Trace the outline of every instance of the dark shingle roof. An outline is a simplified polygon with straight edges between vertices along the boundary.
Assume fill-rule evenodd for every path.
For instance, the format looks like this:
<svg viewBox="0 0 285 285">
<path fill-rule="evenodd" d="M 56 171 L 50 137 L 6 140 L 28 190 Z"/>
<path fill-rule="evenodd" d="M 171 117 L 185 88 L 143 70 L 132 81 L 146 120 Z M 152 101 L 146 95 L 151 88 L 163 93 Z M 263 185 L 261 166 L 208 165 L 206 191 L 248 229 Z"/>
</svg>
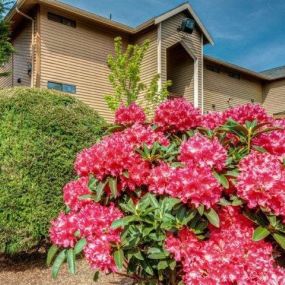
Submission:
<svg viewBox="0 0 285 285">
<path fill-rule="evenodd" d="M 266 70 L 261 72 L 260 73 L 265 75 L 271 78 L 271 79 L 275 79 L 284 78 L 285 76 L 285 66 L 281 66 L 276 68 Z"/>
</svg>

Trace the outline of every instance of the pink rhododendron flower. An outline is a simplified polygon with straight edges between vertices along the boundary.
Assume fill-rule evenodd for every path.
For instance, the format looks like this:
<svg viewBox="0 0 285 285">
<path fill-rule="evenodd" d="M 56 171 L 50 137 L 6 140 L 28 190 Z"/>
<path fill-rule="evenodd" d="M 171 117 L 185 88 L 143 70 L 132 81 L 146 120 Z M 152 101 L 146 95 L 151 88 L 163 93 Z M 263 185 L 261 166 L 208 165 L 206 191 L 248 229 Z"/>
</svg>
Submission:
<svg viewBox="0 0 285 285">
<path fill-rule="evenodd" d="M 201 113 L 199 109 L 194 108 L 192 104 L 183 99 L 175 99 L 164 102 L 156 109 L 154 123 L 164 131 L 175 132 L 181 131 L 185 131 L 190 129 L 201 125 Z"/>
<path fill-rule="evenodd" d="M 252 153 L 240 161 L 239 167 L 240 173 L 238 177 L 236 186 L 238 195 L 247 202 L 249 208 L 253 208 L 260 206 L 265 208 L 271 211 L 275 214 L 285 217 L 285 169 L 280 160 L 277 156 L 274 156 L 267 153 L 252 152 Z"/>
<path fill-rule="evenodd" d="M 115 264 L 114 259 L 112 255 L 112 249 L 110 243 L 106 241 L 104 236 L 100 237 L 93 237 L 89 239 L 87 244 L 84 249 L 84 254 L 86 258 L 92 269 L 97 270 L 99 270 L 106 273 L 115 272 L 118 270 Z"/>
<path fill-rule="evenodd" d="M 254 229 L 250 221 L 241 214 L 237 208 L 227 207 L 220 211 L 221 227 L 217 228 L 212 227 L 209 240 L 203 241 L 198 241 L 194 234 L 186 228 L 180 231 L 178 238 L 171 235 L 167 238 L 165 245 L 166 249 L 173 255 L 176 260 L 182 263 L 184 273 L 183 282 L 187 285 L 197 284 L 230 285 L 236 284 L 241 285 L 269 285 L 267 284 L 276 285 L 284 284 L 285 280 L 285 270 L 275 266 L 275 262 L 272 256 L 272 246 L 264 241 L 254 242 L 252 236 Z"/>
<path fill-rule="evenodd" d="M 260 146 L 267 150 L 270 154 L 276 155 L 282 158 L 285 158 L 285 120 L 277 120 L 273 123 L 273 127 L 277 127 L 282 129 L 278 130 L 276 130 L 269 132 L 263 133 L 258 136 L 254 139 L 252 143 L 257 146 Z"/>
<path fill-rule="evenodd" d="M 270 122 L 274 119 L 273 118 L 267 114 L 265 110 L 261 105 L 257 104 L 252 104 L 248 103 L 250 104 L 246 104 L 238 106 L 228 109 L 224 112 L 224 116 L 225 120 L 230 119 L 230 118 L 240 123 L 240 124 L 244 124 L 247 121 L 252 121 L 256 120 L 260 123 Z"/>
<path fill-rule="evenodd" d="M 180 161 L 190 165 L 195 164 L 201 166 L 201 167 L 208 166 L 211 168 L 214 168 L 220 171 L 225 167 L 226 163 L 227 156 L 227 152 L 222 145 L 221 145 L 216 137 L 212 141 L 202 135 L 198 133 L 182 144 L 179 157 Z"/>
<path fill-rule="evenodd" d="M 130 125 L 137 123 L 144 123 L 146 120 L 146 116 L 142 108 L 137 105 L 134 103 L 130 104 L 132 105 L 126 107 L 126 106 L 123 105 L 116 111 L 115 116 L 115 123 L 127 126 Z"/>
<path fill-rule="evenodd" d="M 51 222 L 50 234 L 50 238 L 53 243 L 58 246 L 60 246 L 66 248 L 74 247 L 76 243 L 77 239 L 75 235 L 78 229 L 78 222 L 77 215 L 72 213 L 68 214 L 61 213 L 58 217 L 58 218 Z"/>
<path fill-rule="evenodd" d="M 202 116 L 202 127 L 209 128 L 207 129 L 213 130 L 218 127 L 223 125 L 226 121 L 225 117 L 223 112 L 218 112 L 212 111 L 214 112 L 209 112 L 209 113 Z"/>
<path fill-rule="evenodd" d="M 73 181 L 69 183 L 64 187 L 63 192 L 64 199 L 65 203 L 70 209 L 74 211 L 78 211 L 80 209 L 85 205 L 91 202 L 92 201 L 87 199 L 85 200 L 80 200 L 80 197 L 84 195 L 90 194 L 92 193 L 89 189 L 88 187 L 89 179 L 88 177 L 82 177 L 76 181 Z"/>
<path fill-rule="evenodd" d="M 194 204 L 197 208 L 202 204 L 209 208 L 218 202 L 222 193 L 222 188 L 212 173 L 211 169 L 207 166 L 201 167 L 194 165 L 184 168 L 172 168 L 166 165 L 162 165 L 152 169 L 149 179 L 149 190 L 158 194 L 167 194 L 173 197 L 178 198 L 184 203 Z"/>
<path fill-rule="evenodd" d="M 150 147 L 156 142 L 165 146 L 169 144 L 168 139 L 160 132 L 156 132 L 149 126 L 145 126 L 138 124 L 134 124 L 132 127 L 104 138 L 102 141 L 88 149 L 85 150 L 78 155 L 75 164 L 75 168 L 78 175 L 85 176 L 91 174 L 93 174 L 97 179 L 102 180 L 107 176 L 120 177 L 123 182 L 123 186 L 128 186 L 132 189 L 145 183 L 142 178 L 147 177 L 149 167 L 135 150 L 144 144 Z M 124 174 L 128 169 L 130 175 L 129 182 Z"/>
<path fill-rule="evenodd" d="M 144 126 L 140 124 L 135 124 L 130 128 L 126 129 L 122 134 L 126 138 L 127 142 L 133 146 L 134 147 L 138 147 L 144 144 L 145 144 L 150 147 L 156 142 L 164 146 L 166 146 L 169 144 L 169 140 L 165 137 L 163 133 L 159 131 L 155 131 L 149 126 Z"/>
<path fill-rule="evenodd" d="M 120 210 L 116 208 L 113 204 L 107 207 L 93 202 L 92 204 L 88 204 L 83 208 L 81 210 L 78 214 L 78 227 L 81 236 L 86 238 L 93 237 L 99 237 L 105 235 L 106 239 L 110 242 L 119 242 L 120 238 L 121 229 L 114 229 L 110 227 L 114 221 L 123 217 L 123 215 Z"/>
</svg>

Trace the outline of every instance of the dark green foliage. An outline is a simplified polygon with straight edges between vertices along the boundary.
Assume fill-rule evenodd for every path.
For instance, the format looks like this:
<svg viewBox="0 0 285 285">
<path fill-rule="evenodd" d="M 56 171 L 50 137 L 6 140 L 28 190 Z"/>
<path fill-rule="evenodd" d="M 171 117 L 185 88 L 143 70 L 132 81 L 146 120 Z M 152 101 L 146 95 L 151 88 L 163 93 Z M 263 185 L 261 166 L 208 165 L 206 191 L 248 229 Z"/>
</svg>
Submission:
<svg viewBox="0 0 285 285">
<path fill-rule="evenodd" d="M 9 23 L 8 23 L 3 19 L 5 13 L 9 8 L 13 2 L 13 1 L 0 0 L 0 67 L 4 64 L 8 62 L 11 56 L 14 51 L 14 49 L 11 43 L 10 42 L 9 33 L 10 35 L 9 28 Z M 0 76 L 4 76 L 9 75 L 6 73 L 0 73 Z"/>
<path fill-rule="evenodd" d="M 29 250 L 35 247 L 47 237 L 50 220 L 56 217 L 63 207 L 62 194 L 62 187 L 74 177 L 73 164 L 76 154 L 84 148 L 93 144 L 102 134 L 102 128 L 104 121 L 90 108 L 72 97 L 52 91 L 35 89 L 21 89 L 0 90 L 0 220 L 0 252 L 5 252 L 11 254 Z"/>
</svg>

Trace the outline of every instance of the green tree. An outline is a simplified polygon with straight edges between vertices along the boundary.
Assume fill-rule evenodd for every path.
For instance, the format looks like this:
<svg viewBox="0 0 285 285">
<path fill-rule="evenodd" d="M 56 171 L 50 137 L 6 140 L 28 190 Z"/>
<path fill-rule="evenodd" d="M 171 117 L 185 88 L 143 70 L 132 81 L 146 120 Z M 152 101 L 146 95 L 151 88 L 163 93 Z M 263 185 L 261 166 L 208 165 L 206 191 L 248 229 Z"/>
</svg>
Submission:
<svg viewBox="0 0 285 285">
<path fill-rule="evenodd" d="M 148 87 L 141 79 L 141 67 L 143 59 L 151 43 L 147 40 L 141 45 L 135 45 L 129 44 L 126 49 L 124 49 L 121 37 L 117 37 L 115 40 L 115 54 L 109 56 L 107 61 L 110 71 L 109 80 L 114 90 L 114 93 L 105 97 L 108 107 L 114 112 L 120 105 L 122 103 L 126 104 L 127 106 L 134 102 L 143 105 L 148 112 L 153 106 L 165 100 L 168 96 L 167 88 L 171 85 L 170 80 L 163 84 L 162 88 L 159 88 L 158 81 L 161 75 L 155 75 Z M 139 100 L 139 95 L 145 90 L 145 94 L 143 98 L 144 103 Z"/>
<path fill-rule="evenodd" d="M 14 49 L 10 41 L 9 34 L 10 34 L 9 27 L 9 23 L 4 19 L 5 14 L 13 2 L 13 1 L 0 0 L 0 67 L 4 64 L 8 62 L 11 56 L 14 51 Z M 6 76 L 9 74 L 6 72 L 4 73 L 0 73 L 0 76 Z"/>
</svg>

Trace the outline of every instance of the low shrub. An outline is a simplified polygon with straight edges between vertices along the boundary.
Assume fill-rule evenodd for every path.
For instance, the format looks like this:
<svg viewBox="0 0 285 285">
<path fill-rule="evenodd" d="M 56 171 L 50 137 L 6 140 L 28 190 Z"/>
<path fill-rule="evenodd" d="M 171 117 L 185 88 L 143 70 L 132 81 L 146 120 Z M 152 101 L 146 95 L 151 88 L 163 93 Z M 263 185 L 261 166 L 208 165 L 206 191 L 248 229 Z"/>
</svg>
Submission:
<svg viewBox="0 0 285 285">
<path fill-rule="evenodd" d="M 66 259 L 71 273 L 76 272 L 75 259 L 82 252 L 95 273 L 94 280 L 98 278 L 99 272 L 113 272 L 133 279 L 133 284 L 150 285 L 170 285 L 216 284 L 235 285 L 250 284 L 254 285 L 285 284 L 285 270 L 278 261 L 284 260 L 285 242 L 285 121 L 275 121 L 260 105 L 250 104 L 233 108 L 221 113 L 215 112 L 204 115 L 191 104 L 180 98 L 160 104 L 155 113 L 154 120 L 146 123 L 141 108 L 134 104 L 119 108 L 116 114 L 116 131 L 77 156 L 75 167 L 79 178 L 67 184 L 64 189 L 64 200 L 70 211 L 61 214 L 51 223 L 50 236 L 53 243 L 48 255 L 48 265 L 53 261 L 52 274 L 56 278 L 60 267 Z"/>
<path fill-rule="evenodd" d="M 62 186 L 74 176 L 72 165 L 75 158 L 75 154 L 84 147 L 88 147 L 102 135 L 102 127 L 104 120 L 90 108 L 73 97 L 53 91 L 34 89 L 20 89 L 0 90 L 0 231 L 0 252 L 9 254 L 13 254 L 30 250 L 44 242 L 47 236 L 50 220 L 56 216 L 64 207 L 62 199 Z"/>
</svg>

